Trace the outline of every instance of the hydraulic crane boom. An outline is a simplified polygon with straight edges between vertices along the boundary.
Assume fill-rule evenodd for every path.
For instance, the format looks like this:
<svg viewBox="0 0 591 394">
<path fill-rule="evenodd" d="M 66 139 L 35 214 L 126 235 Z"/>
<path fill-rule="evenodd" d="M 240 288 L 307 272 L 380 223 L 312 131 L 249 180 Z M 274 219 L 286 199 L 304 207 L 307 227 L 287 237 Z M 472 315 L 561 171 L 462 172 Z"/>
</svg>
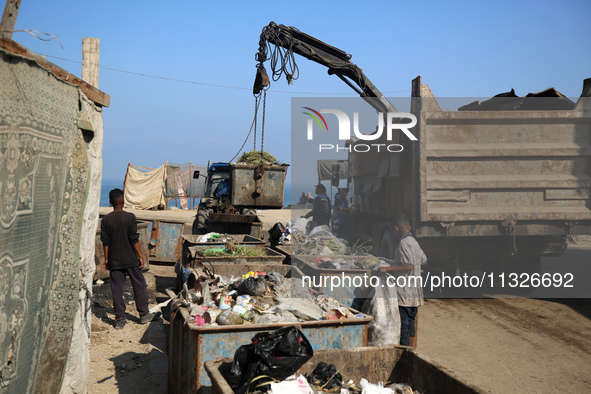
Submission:
<svg viewBox="0 0 591 394">
<path fill-rule="evenodd" d="M 385 113 L 390 112 L 398 112 L 395 108 L 366 76 L 360 68 L 350 61 L 351 55 L 304 33 L 293 27 L 289 27 L 271 22 L 261 33 L 259 44 L 259 50 L 255 57 L 258 62 L 257 69 L 257 74 L 253 91 L 255 95 L 269 85 L 269 81 L 263 63 L 270 58 L 267 53 L 268 43 L 284 48 L 289 52 L 284 56 L 290 56 L 290 52 L 298 54 L 308 59 L 327 67 L 329 76 L 335 74 L 379 112 Z M 273 76 L 280 76 L 282 72 L 286 74 L 289 83 L 298 76 L 283 71 L 273 70 Z M 277 65 L 272 61 L 273 68 Z M 282 62 L 286 60 L 282 58 Z"/>
</svg>

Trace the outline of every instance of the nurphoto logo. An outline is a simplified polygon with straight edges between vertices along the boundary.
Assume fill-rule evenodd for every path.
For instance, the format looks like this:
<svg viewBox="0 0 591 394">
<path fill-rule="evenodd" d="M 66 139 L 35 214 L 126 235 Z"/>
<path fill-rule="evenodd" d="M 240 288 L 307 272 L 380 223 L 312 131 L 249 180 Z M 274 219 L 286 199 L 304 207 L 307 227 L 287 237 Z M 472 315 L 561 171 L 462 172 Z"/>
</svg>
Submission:
<svg viewBox="0 0 591 394">
<path fill-rule="evenodd" d="M 410 113 L 394 112 L 388 112 L 385 117 L 383 112 L 378 112 L 378 126 L 375 133 L 368 134 L 364 133 L 359 130 L 359 112 L 353 112 L 353 133 L 356 138 L 363 141 L 374 141 L 382 137 L 385 128 L 387 141 L 392 141 L 393 130 L 401 130 L 411 141 L 417 141 L 417 139 L 410 130 L 417 124 L 416 116 Z M 321 130 L 329 131 L 327 122 L 322 114 L 332 114 L 336 116 L 338 123 L 338 139 L 346 141 L 351 139 L 351 122 L 349 117 L 345 112 L 335 109 L 321 109 L 317 111 L 309 107 L 302 107 L 311 112 L 302 112 L 310 117 L 307 121 L 307 140 L 313 140 L 314 132 L 314 120 L 318 125 Z M 342 150 L 360 152 L 367 152 L 374 150 L 378 152 L 382 149 L 392 152 L 401 152 L 404 148 L 399 144 L 385 144 L 381 143 L 363 144 L 355 143 L 357 144 L 341 146 L 332 144 L 319 144 L 319 152 L 326 150 Z M 384 118 L 387 122 L 384 128 Z M 400 122 L 405 120 L 410 120 L 407 122 Z"/>
</svg>

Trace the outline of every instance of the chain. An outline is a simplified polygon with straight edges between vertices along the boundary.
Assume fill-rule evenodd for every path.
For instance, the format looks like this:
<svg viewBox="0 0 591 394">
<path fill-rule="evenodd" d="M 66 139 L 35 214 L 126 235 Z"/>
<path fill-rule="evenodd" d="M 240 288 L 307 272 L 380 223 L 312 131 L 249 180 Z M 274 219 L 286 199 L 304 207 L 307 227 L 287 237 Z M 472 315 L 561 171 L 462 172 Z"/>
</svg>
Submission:
<svg viewBox="0 0 591 394">
<path fill-rule="evenodd" d="M 253 149 L 253 151 L 256 151 L 256 142 L 257 126 L 257 122 L 258 106 L 259 96 L 255 96 L 255 100 L 254 127 Z"/>
<path fill-rule="evenodd" d="M 265 122 L 266 108 L 266 91 L 264 91 L 263 94 L 263 110 L 262 117 L 261 136 L 261 157 L 263 157 L 264 139 Z"/>
</svg>

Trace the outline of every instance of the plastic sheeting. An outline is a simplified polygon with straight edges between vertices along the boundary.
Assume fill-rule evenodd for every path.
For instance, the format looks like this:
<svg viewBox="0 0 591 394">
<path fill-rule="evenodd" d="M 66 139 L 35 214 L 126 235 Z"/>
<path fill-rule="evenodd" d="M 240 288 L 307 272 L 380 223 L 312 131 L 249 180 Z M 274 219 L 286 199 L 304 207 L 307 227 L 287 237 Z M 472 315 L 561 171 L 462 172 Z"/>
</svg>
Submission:
<svg viewBox="0 0 591 394">
<path fill-rule="evenodd" d="M 167 163 L 166 194 L 166 198 L 169 200 L 173 198 L 181 198 L 181 204 L 184 199 L 186 204 L 186 198 L 201 197 L 204 195 L 206 177 L 207 173 L 207 165 L 197 165 L 192 163 L 184 164 L 177 164 Z M 198 178 L 193 178 L 194 171 L 199 171 L 200 175 Z"/>
<path fill-rule="evenodd" d="M 166 204 L 165 195 L 166 165 L 150 171 L 143 171 L 130 165 L 129 164 L 125 181 L 124 190 L 125 203 L 124 205 L 126 209 L 136 209 L 145 210 L 157 207 Z"/>
<path fill-rule="evenodd" d="M 317 160 L 318 181 L 331 180 L 334 173 L 333 166 L 338 166 L 338 174 L 340 179 L 345 179 L 349 176 L 348 165 L 348 160 L 333 160 Z"/>
</svg>

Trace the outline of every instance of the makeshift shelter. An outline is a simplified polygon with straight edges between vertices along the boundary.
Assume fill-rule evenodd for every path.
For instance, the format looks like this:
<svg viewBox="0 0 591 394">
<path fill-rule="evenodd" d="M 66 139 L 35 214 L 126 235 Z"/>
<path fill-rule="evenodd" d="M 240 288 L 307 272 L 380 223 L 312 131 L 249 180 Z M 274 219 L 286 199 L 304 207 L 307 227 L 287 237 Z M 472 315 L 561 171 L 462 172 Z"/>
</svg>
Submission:
<svg viewBox="0 0 591 394">
<path fill-rule="evenodd" d="M 172 199 L 180 199 L 181 208 L 192 208 L 194 198 L 203 196 L 205 185 L 205 177 L 193 178 L 193 172 L 207 173 L 207 165 L 196 165 L 191 163 L 177 165 L 168 162 L 156 169 L 128 165 L 124 186 L 125 208 L 145 210 L 163 207 Z"/>
</svg>

